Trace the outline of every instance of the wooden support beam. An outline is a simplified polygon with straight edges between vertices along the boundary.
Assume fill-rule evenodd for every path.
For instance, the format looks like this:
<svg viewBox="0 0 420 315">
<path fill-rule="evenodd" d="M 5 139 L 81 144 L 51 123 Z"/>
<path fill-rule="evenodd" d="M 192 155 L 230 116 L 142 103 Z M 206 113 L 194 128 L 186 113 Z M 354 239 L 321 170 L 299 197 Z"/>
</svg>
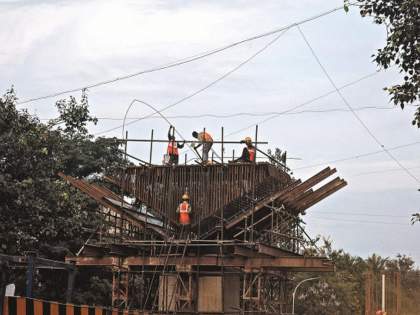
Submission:
<svg viewBox="0 0 420 315">
<path fill-rule="evenodd" d="M 136 248 L 125 246 L 126 245 L 123 246 L 116 244 L 110 244 L 109 247 L 109 254 L 113 256 L 126 256 L 135 255 L 139 252 L 138 251 Z"/>
<path fill-rule="evenodd" d="M 296 197 L 286 204 L 296 204 L 296 203 L 310 195 L 312 192 L 313 194 L 313 189 L 311 188 L 299 195 L 295 196 Z"/>
<path fill-rule="evenodd" d="M 258 253 L 258 252 L 248 247 L 237 245 L 239 246 L 234 246 L 234 248 L 233 255 L 237 256 L 246 257 L 258 257 L 265 256 Z"/>
<path fill-rule="evenodd" d="M 269 213 L 258 220 L 246 228 L 248 229 L 248 230 L 256 227 L 258 224 L 263 223 L 265 222 L 263 221 L 267 221 L 267 219 L 271 218 L 272 214 L 271 212 Z M 239 236 L 245 232 L 245 229 L 243 229 L 237 233 L 233 236 L 235 238 Z"/>
<path fill-rule="evenodd" d="M 144 142 L 151 143 L 149 142 L 160 143 L 166 143 L 170 142 L 166 139 L 115 139 L 115 141 L 124 143 L 125 142 Z M 220 143 L 229 144 L 243 144 L 243 142 L 241 141 L 222 141 L 216 140 L 211 142 L 214 144 L 222 144 Z M 190 144 L 199 144 L 203 143 L 203 141 L 197 140 L 185 140 L 185 143 Z M 268 142 L 264 141 L 255 142 L 254 140 L 253 144 L 268 144 Z"/>
<path fill-rule="evenodd" d="M 86 194 L 93 199 L 99 204 L 106 208 L 110 209 L 114 212 L 122 216 L 130 222 L 134 226 L 140 229 L 146 229 L 145 219 L 146 221 L 146 215 L 140 214 L 135 214 L 127 210 L 117 204 L 129 205 L 122 201 L 121 196 L 116 195 L 114 192 L 105 187 L 89 183 L 83 180 L 77 179 L 71 176 L 66 175 L 61 172 L 57 174 L 63 179 L 73 186 L 81 191 Z M 164 238 L 168 237 L 164 229 L 149 222 L 147 223 L 147 229 L 154 231 L 162 237 Z"/>
<path fill-rule="evenodd" d="M 99 267 L 116 267 L 120 265 L 120 258 L 118 257 L 113 256 L 97 257 L 93 257 L 80 256 L 76 257 L 66 257 L 66 262 L 70 262 L 75 264 L 76 266 Z"/>
<path fill-rule="evenodd" d="M 295 253 L 283 250 L 282 249 L 271 246 L 270 246 L 263 244 L 259 243 L 261 244 L 257 244 L 258 252 L 258 253 L 266 255 L 273 257 L 287 257 L 294 256 L 301 257 L 301 256 Z"/>
<path fill-rule="evenodd" d="M 336 168 L 332 169 L 329 166 L 318 173 L 308 179 L 294 189 L 284 200 L 285 204 L 290 202 L 308 189 L 314 186 L 330 176 L 336 172 Z"/>
<path fill-rule="evenodd" d="M 300 180 L 297 180 L 288 187 L 287 188 L 277 192 L 257 203 L 254 208 L 251 209 L 247 211 L 236 217 L 229 222 L 225 225 L 226 229 L 229 229 L 233 227 L 249 216 L 263 208 L 268 204 L 282 197 L 295 187 L 300 183 Z"/>
<path fill-rule="evenodd" d="M 97 245 L 89 244 L 84 244 L 82 253 L 85 256 L 103 256 L 109 254 L 110 251 L 109 248 Z"/>
<path fill-rule="evenodd" d="M 320 195 L 326 191 L 339 184 L 342 181 L 338 176 L 331 181 L 324 185 L 319 188 L 312 193 L 301 199 L 298 204 L 301 205 L 308 203 L 313 200 Z"/>
<path fill-rule="evenodd" d="M 75 266 L 66 262 L 58 261 L 42 258 L 37 257 L 33 257 L 34 264 L 36 269 L 59 269 L 74 270 Z M 2 254 L 0 254 L 0 262 L 7 262 L 12 267 L 14 266 L 12 265 L 25 266 L 28 264 L 28 256 L 17 256 Z"/>
<path fill-rule="evenodd" d="M 321 271 L 334 271 L 334 266 L 332 262 L 325 258 L 309 257 L 277 257 L 273 258 L 263 257 L 253 257 L 249 258 L 236 256 L 232 257 L 218 257 L 212 256 L 190 257 L 148 257 L 132 256 L 121 260 L 117 257 L 102 257 L 98 258 L 90 257 L 80 257 L 70 258 L 78 266 L 98 267 L 111 266 L 117 266 L 121 261 L 121 266 L 127 267 L 142 266 L 174 266 L 182 264 L 197 266 L 230 267 L 244 268 L 247 269 L 266 268 L 290 270 Z"/>
<path fill-rule="evenodd" d="M 347 182 L 338 177 L 333 180 L 327 184 L 323 186 L 317 190 L 309 196 L 303 200 L 300 201 L 296 207 L 301 211 L 306 209 L 312 206 L 327 197 L 333 193 L 346 186 Z"/>
</svg>

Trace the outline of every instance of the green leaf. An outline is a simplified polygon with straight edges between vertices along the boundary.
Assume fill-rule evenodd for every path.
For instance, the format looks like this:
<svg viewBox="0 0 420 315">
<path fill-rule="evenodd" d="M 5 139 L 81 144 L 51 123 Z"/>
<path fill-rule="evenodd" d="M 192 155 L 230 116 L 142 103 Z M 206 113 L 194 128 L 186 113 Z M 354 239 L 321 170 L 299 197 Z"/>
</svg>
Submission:
<svg viewBox="0 0 420 315">
<path fill-rule="evenodd" d="M 347 3 L 345 3 L 343 7 L 346 14 L 347 13 L 349 12 L 349 7 Z"/>
</svg>

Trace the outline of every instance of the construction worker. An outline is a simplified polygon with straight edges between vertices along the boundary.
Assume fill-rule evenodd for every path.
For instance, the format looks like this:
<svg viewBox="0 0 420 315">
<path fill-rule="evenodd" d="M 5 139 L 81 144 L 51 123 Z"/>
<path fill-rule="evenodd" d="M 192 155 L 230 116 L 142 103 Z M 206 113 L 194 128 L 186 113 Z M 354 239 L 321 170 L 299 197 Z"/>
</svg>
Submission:
<svg viewBox="0 0 420 315">
<path fill-rule="evenodd" d="M 167 155 L 169 156 L 169 160 L 167 162 L 168 165 L 178 165 L 179 159 L 179 153 L 178 148 L 181 149 L 184 147 L 185 141 L 181 143 L 180 143 L 176 141 L 174 133 L 175 133 L 175 128 L 171 125 L 168 131 L 168 140 Z"/>
<path fill-rule="evenodd" d="M 195 131 L 192 134 L 192 136 L 200 141 L 200 143 L 194 147 L 195 150 L 201 146 L 202 145 L 203 145 L 202 162 L 205 164 L 209 163 L 208 162 L 208 154 L 213 144 L 213 139 L 210 134 L 206 132 L 201 132 L 199 133 Z"/>
<path fill-rule="evenodd" d="M 234 160 L 234 162 L 251 162 L 251 163 L 255 162 L 255 156 L 256 150 L 252 143 L 252 141 L 251 137 L 246 137 L 245 139 L 240 142 L 246 144 L 246 146 L 243 150 L 241 157 L 237 158 L 239 159 Z"/>
<path fill-rule="evenodd" d="M 179 223 L 182 227 L 184 231 L 184 232 L 189 233 L 191 221 L 190 218 L 191 211 L 191 207 L 189 203 L 189 197 L 188 192 L 185 192 L 182 197 L 183 202 L 179 205 L 176 211 L 179 215 Z"/>
</svg>

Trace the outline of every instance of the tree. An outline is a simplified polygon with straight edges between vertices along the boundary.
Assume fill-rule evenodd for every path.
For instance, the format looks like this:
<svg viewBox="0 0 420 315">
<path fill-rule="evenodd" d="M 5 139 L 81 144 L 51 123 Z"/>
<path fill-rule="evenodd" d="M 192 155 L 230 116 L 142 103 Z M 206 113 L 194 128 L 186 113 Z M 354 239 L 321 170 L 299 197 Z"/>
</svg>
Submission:
<svg viewBox="0 0 420 315">
<path fill-rule="evenodd" d="M 411 220 L 412 224 L 417 223 L 415 222 L 420 222 L 420 213 L 415 213 L 414 215 L 413 213 Z"/>
<path fill-rule="evenodd" d="M 413 104 L 418 107 L 412 123 L 420 128 L 420 108 L 419 104 L 420 96 L 420 21 L 420 1 L 416 0 L 358 0 L 360 8 L 361 17 L 372 16 L 374 23 L 384 25 L 387 32 L 387 39 L 384 47 L 377 50 L 377 53 L 372 56 L 377 64 L 382 68 L 386 69 L 395 65 L 403 76 L 403 81 L 397 84 L 384 88 L 389 94 L 392 102 L 403 109 L 406 105 Z M 345 7 L 348 7 L 348 1 L 345 1 Z"/>
<path fill-rule="evenodd" d="M 364 304 L 363 293 L 363 274 L 366 269 L 366 264 L 361 257 L 353 256 L 341 249 L 337 250 L 333 249 L 331 240 L 323 238 L 322 240 L 323 244 L 319 248 L 318 255 L 329 258 L 335 263 L 336 269 L 335 273 L 308 274 L 306 273 L 296 275 L 296 279 L 294 279 L 296 283 L 302 279 L 317 276 L 321 277 L 319 281 L 308 283 L 308 285 L 299 289 L 301 293 L 297 296 L 296 309 L 296 314 L 318 314 L 322 315 L 339 314 L 362 314 Z"/>
<path fill-rule="evenodd" d="M 293 281 L 294 285 L 303 279 L 311 277 L 319 276 L 320 280 L 312 281 L 298 289 L 296 304 L 296 314 L 318 314 L 322 315 L 341 314 L 365 314 L 365 276 L 366 272 L 371 272 L 377 276 L 384 273 L 400 272 L 401 278 L 401 287 L 402 309 L 402 314 L 419 314 L 420 306 L 417 301 L 420 294 L 420 285 L 419 270 L 415 268 L 415 263 L 411 257 L 399 254 L 394 258 L 384 258 L 374 253 L 366 259 L 346 253 L 343 249 L 333 249 L 332 242 L 328 239 L 323 238 L 322 243 L 318 248 L 318 255 L 328 258 L 334 262 L 336 269 L 336 273 L 305 273 L 295 275 Z M 379 287 L 379 277 L 376 277 L 376 286 Z M 310 248 L 308 252 L 313 253 L 313 248 Z"/>
<path fill-rule="evenodd" d="M 68 100 L 61 100 L 56 103 L 60 115 L 58 119 L 44 124 L 35 116 L 29 115 L 27 111 L 17 111 L 16 106 L 17 97 L 12 87 L 0 100 L 0 253 L 13 254 L 24 254 L 28 251 L 35 251 L 42 256 L 55 259 L 63 259 L 66 254 L 76 252 L 99 223 L 99 218 L 96 212 L 97 205 L 57 177 L 57 173 L 61 171 L 77 177 L 86 177 L 97 173 L 102 174 L 113 168 L 122 166 L 124 162 L 115 139 L 94 139 L 88 132 L 86 124 L 97 120 L 89 115 L 87 95 L 84 91 L 79 102 L 73 96 Z M 58 280 L 40 272 L 38 280 L 37 290 L 45 297 L 57 298 L 61 290 L 57 285 Z M 43 290 L 48 283 L 50 290 Z"/>
</svg>

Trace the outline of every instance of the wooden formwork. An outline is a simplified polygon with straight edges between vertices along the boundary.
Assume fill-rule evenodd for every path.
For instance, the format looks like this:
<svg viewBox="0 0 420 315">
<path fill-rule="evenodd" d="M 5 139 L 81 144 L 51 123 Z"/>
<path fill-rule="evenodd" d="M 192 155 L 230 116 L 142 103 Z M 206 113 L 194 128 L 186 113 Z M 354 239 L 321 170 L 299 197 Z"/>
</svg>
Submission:
<svg viewBox="0 0 420 315">
<path fill-rule="evenodd" d="M 200 165 L 159 166 L 145 167 L 133 167 L 126 169 L 123 175 L 122 186 L 123 190 L 139 199 L 148 206 L 174 223 L 177 222 L 176 208 L 182 200 L 181 197 L 185 191 L 188 191 L 194 214 L 192 218 L 193 224 L 217 212 L 231 201 L 247 193 L 252 192 L 255 187 L 270 177 L 276 179 L 275 183 L 280 189 L 288 186 L 293 179 L 286 173 L 268 163 L 249 164 L 239 164 L 211 165 L 204 167 Z"/>
</svg>

